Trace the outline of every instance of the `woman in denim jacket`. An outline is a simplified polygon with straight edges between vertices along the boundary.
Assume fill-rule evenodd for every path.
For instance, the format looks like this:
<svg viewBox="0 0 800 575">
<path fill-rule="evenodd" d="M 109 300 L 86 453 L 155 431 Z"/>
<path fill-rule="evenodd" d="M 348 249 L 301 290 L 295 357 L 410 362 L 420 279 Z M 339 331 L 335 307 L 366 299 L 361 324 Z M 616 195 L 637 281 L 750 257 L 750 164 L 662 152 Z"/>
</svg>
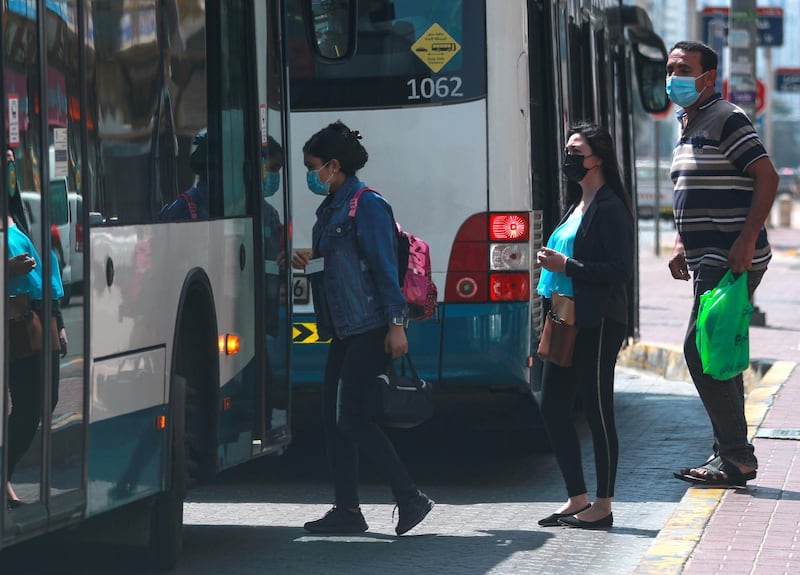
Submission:
<svg viewBox="0 0 800 575">
<path fill-rule="evenodd" d="M 367 404 L 377 377 L 383 373 L 389 359 L 403 356 L 409 350 L 405 332 L 408 309 L 398 281 L 397 234 L 390 205 L 378 194 L 366 192 L 359 198 L 356 216 L 350 216 L 350 201 L 364 185 L 354 174 L 367 163 L 368 154 L 360 142 L 360 134 L 337 121 L 313 135 L 303 147 L 308 186 L 311 192 L 326 197 L 316 211 L 317 220 L 313 229 L 311 259 L 297 252 L 293 259 L 293 266 L 304 269 L 311 279 L 314 306 L 320 339 L 332 338 L 325 369 L 323 391 L 323 415 L 327 454 L 335 491 L 335 505 L 323 518 L 304 524 L 306 530 L 320 533 L 353 533 L 366 531 L 368 527 L 359 507 L 358 486 L 358 459 L 361 451 L 390 481 L 399 514 L 396 534 L 402 535 L 421 522 L 435 503 L 417 488 L 388 438 L 372 417 Z"/>
</svg>

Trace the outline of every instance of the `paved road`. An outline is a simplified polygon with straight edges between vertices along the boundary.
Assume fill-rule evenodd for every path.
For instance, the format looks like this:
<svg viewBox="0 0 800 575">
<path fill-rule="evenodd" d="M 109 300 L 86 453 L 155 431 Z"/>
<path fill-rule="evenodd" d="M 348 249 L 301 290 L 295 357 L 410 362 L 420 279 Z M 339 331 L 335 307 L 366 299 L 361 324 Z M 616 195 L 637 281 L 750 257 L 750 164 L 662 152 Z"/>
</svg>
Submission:
<svg viewBox="0 0 800 575">
<path fill-rule="evenodd" d="M 363 509 L 371 531 L 358 537 L 312 536 L 302 530 L 302 522 L 318 517 L 329 508 L 331 496 L 317 430 L 300 435 L 285 456 L 257 461 L 223 475 L 217 483 L 192 493 L 185 511 L 185 550 L 178 574 L 203 575 L 285 573 L 294 575 L 331 573 L 364 574 L 452 573 L 465 574 L 631 573 L 685 493 L 685 485 L 671 479 L 671 468 L 683 452 L 698 453 L 712 441 L 700 431 L 704 420 L 692 386 L 621 368 L 618 372 L 617 415 L 620 429 L 621 455 L 614 528 L 609 533 L 538 527 L 535 521 L 553 511 L 565 496 L 559 474 L 549 453 L 524 455 L 511 447 L 461 429 L 448 431 L 433 427 L 398 435 L 398 449 L 405 454 L 416 480 L 438 503 L 428 519 L 405 538 L 394 538 L 390 493 L 369 469 L 364 472 Z M 146 573 L 126 552 L 94 546 L 64 546 L 51 539 L 15 547 L 0 555 L 3 575 Z M 587 480 L 593 490 L 593 472 L 589 468 Z M 588 449 L 588 431 L 583 429 L 584 447 Z"/>
</svg>

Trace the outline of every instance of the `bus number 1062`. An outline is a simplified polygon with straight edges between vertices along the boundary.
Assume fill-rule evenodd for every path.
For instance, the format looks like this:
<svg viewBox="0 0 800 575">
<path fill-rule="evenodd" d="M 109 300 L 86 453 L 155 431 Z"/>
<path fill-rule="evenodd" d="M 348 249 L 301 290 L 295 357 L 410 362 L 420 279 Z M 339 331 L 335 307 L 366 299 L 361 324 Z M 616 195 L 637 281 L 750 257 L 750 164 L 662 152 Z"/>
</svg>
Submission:
<svg viewBox="0 0 800 575">
<path fill-rule="evenodd" d="M 410 89 L 409 100 L 415 100 L 423 98 L 427 99 L 455 97 L 463 97 L 462 86 L 462 79 L 456 75 L 452 77 L 441 77 L 435 80 L 431 78 L 423 78 L 422 80 L 412 79 L 406 82 Z"/>
</svg>

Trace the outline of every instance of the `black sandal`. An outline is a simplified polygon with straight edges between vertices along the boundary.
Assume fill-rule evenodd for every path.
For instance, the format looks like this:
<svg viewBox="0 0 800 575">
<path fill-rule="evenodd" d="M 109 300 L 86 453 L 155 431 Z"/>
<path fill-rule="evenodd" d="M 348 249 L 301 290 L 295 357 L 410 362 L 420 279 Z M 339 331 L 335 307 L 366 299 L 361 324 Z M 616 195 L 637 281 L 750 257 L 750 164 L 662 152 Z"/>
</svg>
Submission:
<svg viewBox="0 0 800 575">
<path fill-rule="evenodd" d="M 694 476 L 689 473 L 685 474 L 674 474 L 676 478 L 699 486 L 718 487 L 744 487 L 748 481 L 756 477 L 756 469 L 747 473 L 742 473 L 736 465 L 719 456 L 711 461 L 697 468 L 708 470 L 705 477 Z"/>
<path fill-rule="evenodd" d="M 684 467 L 680 468 L 679 472 L 673 472 L 674 477 L 682 480 L 682 476 L 691 475 L 691 469 L 697 469 L 711 462 L 720 455 L 713 453 L 700 465 L 689 467 Z"/>
</svg>

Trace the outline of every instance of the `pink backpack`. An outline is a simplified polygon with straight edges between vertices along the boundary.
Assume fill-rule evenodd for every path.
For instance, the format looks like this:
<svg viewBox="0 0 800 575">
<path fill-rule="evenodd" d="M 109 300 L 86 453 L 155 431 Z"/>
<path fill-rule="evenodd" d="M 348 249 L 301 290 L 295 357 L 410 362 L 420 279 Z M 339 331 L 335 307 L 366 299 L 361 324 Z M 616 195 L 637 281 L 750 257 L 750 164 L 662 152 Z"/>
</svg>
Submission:
<svg viewBox="0 0 800 575">
<path fill-rule="evenodd" d="M 416 320 L 425 320 L 433 317 L 437 310 L 437 289 L 431 275 L 430 246 L 422 239 L 403 230 L 399 223 L 395 222 L 398 233 L 398 268 L 400 285 L 409 307 L 409 319 Z M 358 201 L 364 192 L 372 192 L 380 196 L 379 192 L 367 187 L 358 190 L 350 201 L 349 216 L 355 218 Z"/>
</svg>

